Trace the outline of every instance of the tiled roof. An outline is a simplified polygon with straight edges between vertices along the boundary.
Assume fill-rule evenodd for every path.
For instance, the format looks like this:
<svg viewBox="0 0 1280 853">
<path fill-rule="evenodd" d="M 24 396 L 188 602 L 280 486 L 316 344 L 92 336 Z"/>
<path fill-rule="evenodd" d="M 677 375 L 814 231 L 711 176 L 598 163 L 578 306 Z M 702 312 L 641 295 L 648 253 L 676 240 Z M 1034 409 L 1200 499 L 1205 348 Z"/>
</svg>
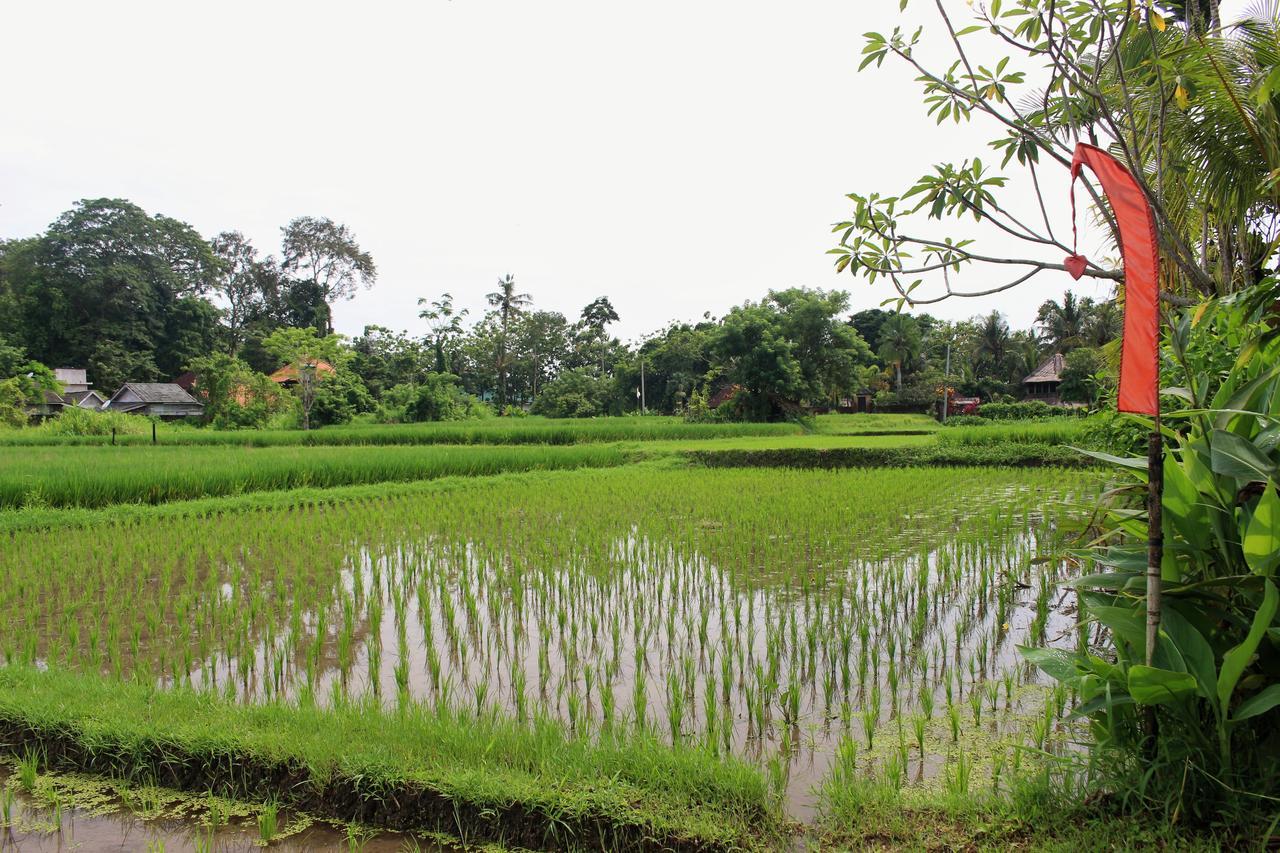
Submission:
<svg viewBox="0 0 1280 853">
<path fill-rule="evenodd" d="M 1065 364 L 1064 355 L 1056 353 L 1040 364 L 1035 371 L 1026 377 L 1022 382 L 1027 383 L 1056 382 L 1061 381 L 1061 377 Z"/>
<path fill-rule="evenodd" d="M 198 404 L 198 402 L 179 386 L 173 383 L 126 383 L 125 387 L 131 389 L 142 402 L 159 404 L 163 403 L 172 404 Z"/>
<path fill-rule="evenodd" d="M 285 365 L 270 375 L 271 381 L 278 383 L 295 382 L 299 380 L 298 367 L 296 363 Z M 315 363 L 316 375 L 321 376 L 331 376 L 336 372 L 333 366 L 327 362 L 318 359 Z"/>
</svg>

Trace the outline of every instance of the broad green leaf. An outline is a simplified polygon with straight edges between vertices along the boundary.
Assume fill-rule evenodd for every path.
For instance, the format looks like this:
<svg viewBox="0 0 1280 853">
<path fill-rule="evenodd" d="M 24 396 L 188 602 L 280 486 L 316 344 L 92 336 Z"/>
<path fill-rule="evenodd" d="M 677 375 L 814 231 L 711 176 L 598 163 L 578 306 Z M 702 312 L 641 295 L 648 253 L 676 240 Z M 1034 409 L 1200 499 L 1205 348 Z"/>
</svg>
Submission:
<svg viewBox="0 0 1280 853">
<path fill-rule="evenodd" d="M 1177 700 L 1195 692 L 1196 688 L 1195 678 L 1190 673 L 1181 673 L 1138 664 L 1129 668 L 1128 683 L 1129 692 L 1139 704 L 1152 705 L 1162 704 Z"/>
<path fill-rule="evenodd" d="M 1145 475 L 1147 471 L 1147 459 L 1143 457 L 1120 457 L 1102 452 L 1079 448 L 1071 447 L 1072 450 L 1107 463 L 1140 471 Z"/>
<path fill-rule="evenodd" d="M 1207 521 L 1200 493 L 1185 472 L 1181 464 L 1170 454 L 1164 459 L 1164 489 L 1162 506 L 1165 516 L 1188 543 L 1201 550 L 1208 550 L 1212 543 L 1212 533 Z"/>
<path fill-rule="evenodd" d="M 1247 481 L 1267 481 L 1275 473 L 1276 465 L 1250 442 L 1233 433 L 1221 430 L 1213 430 L 1211 465 L 1213 472 Z"/>
<path fill-rule="evenodd" d="M 1280 704 L 1280 684 L 1274 684 L 1241 703 L 1231 721 L 1238 722 L 1265 713 Z"/>
<path fill-rule="evenodd" d="M 1269 483 L 1258 503 L 1244 533 L 1242 544 L 1244 556 L 1251 570 L 1257 575 L 1268 575 L 1280 566 L 1280 493 L 1274 483 Z"/>
<path fill-rule="evenodd" d="M 1114 606 L 1105 606 L 1090 605 L 1087 610 L 1087 614 L 1101 623 L 1110 630 L 1117 641 L 1122 641 L 1129 646 L 1135 656 L 1144 659 L 1146 643 L 1145 611 Z"/>
<path fill-rule="evenodd" d="M 1059 682 L 1068 682 L 1079 678 L 1081 673 L 1076 665 L 1076 655 L 1065 650 L 1019 646 L 1018 650 L 1024 659 L 1031 663 Z"/>
<path fill-rule="evenodd" d="M 1126 693 L 1103 693 L 1083 703 L 1072 712 L 1071 717 L 1087 717 L 1103 710 L 1109 710 L 1114 706 L 1135 704 L 1134 698 Z"/>
<path fill-rule="evenodd" d="M 1217 684 L 1217 693 L 1219 704 L 1223 717 L 1227 716 L 1231 697 L 1239 680 L 1271 624 L 1276 612 L 1280 597 L 1274 584 L 1266 580 L 1263 602 L 1255 616 L 1249 632 L 1244 641 L 1225 653 Z"/>
<path fill-rule="evenodd" d="M 1161 621 L 1161 633 L 1179 650 L 1187 670 L 1196 680 L 1198 693 L 1207 699 L 1213 700 L 1216 689 L 1216 676 L 1215 657 L 1211 646 L 1200 631 L 1174 609 L 1164 609 Z"/>
</svg>

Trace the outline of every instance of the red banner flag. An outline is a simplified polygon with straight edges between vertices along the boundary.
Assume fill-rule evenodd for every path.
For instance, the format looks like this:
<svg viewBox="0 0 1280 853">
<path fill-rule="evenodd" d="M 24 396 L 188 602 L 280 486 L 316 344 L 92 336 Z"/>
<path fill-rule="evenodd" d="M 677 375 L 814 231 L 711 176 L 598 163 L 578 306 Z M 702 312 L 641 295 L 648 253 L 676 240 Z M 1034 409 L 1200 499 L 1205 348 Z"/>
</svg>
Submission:
<svg viewBox="0 0 1280 853">
<path fill-rule="evenodd" d="M 1117 409 L 1124 412 L 1152 415 L 1159 414 L 1159 252 L 1154 218 L 1144 193 L 1127 168 L 1110 154 L 1092 145 L 1078 143 L 1071 167 L 1071 194 L 1074 232 L 1075 181 L 1086 164 L 1097 177 L 1115 215 L 1122 244 L 1125 294 L 1123 336 Z M 1076 280 L 1084 273 L 1085 259 L 1076 252 L 1064 264 Z"/>
</svg>

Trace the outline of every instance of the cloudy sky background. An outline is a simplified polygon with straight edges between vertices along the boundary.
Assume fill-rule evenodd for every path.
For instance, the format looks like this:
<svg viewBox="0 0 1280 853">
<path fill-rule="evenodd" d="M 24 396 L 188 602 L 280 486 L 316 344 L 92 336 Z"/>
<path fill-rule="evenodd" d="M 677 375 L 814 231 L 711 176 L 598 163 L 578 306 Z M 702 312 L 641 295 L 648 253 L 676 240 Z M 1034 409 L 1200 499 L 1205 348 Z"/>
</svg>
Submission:
<svg viewBox="0 0 1280 853">
<path fill-rule="evenodd" d="M 193 224 L 204 236 L 240 229 L 266 254 L 278 252 L 280 226 L 298 214 L 327 216 L 349 225 L 380 267 L 377 287 L 335 308 L 338 331 L 355 335 L 368 323 L 421 333 L 417 299 L 449 291 L 477 316 L 496 280 L 510 271 L 539 307 L 573 316 L 596 295 L 609 295 L 622 318 L 614 334 L 633 339 L 676 319 L 695 319 L 788 285 L 849 289 L 856 308 L 874 307 L 891 294 L 889 285 L 834 275 L 829 224 L 847 216 L 846 191 L 898 193 L 933 163 L 981 154 L 995 130 L 988 124 L 937 127 L 924 116 L 913 74 L 889 60 L 880 71 L 856 73 L 864 32 L 931 20 L 931 4 L 919 2 L 900 20 L 897 0 L 806 0 L 798 3 L 427 0 L 417 3 L 130 3 L 72 2 L 7 4 L 0 13 L 0 75 L 8 82 L 0 132 L 0 237 L 32 236 L 80 197 L 120 197 Z M 953 301 L 929 310 L 956 319 L 998 308 L 1018 327 L 1032 322 L 1037 304 L 1073 283 L 1064 275 L 1046 275 L 999 297 Z M 1045 178 L 1064 228 L 1068 225 L 1065 171 Z M 1106 287 L 1085 282 L 1074 286 L 1082 295 L 1106 296 Z M 925 57 L 943 57 L 936 26 Z M 975 288 L 991 283 L 979 270 L 962 282 Z M 970 13 L 965 0 L 945 0 L 960 18 Z M 1099 255 L 1097 240 L 1087 235 L 1081 249 Z"/>
</svg>

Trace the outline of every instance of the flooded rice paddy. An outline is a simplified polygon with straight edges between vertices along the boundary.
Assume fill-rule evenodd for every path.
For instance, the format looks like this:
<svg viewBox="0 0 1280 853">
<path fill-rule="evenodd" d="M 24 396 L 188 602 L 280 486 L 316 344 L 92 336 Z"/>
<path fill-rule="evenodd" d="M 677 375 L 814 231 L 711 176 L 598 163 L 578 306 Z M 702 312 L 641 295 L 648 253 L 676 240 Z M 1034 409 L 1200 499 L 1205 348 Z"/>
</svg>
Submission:
<svg viewBox="0 0 1280 853">
<path fill-rule="evenodd" d="M 389 707 L 413 702 L 529 720 L 548 717 L 581 734 L 645 728 L 677 746 L 694 745 L 745 758 L 763 768 L 790 815 L 807 820 L 818 806 L 817 790 L 838 762 L 897 776 L 904 784 L 940 784 L 955 761 L 1000 765 L 1022 746 L 1053 747 L 1068 697 L 1044 687 L 1016 653 L 1018 644 L 1076 645 L 1075 598 L 1056 584 L 1075 569 L 1057 555 L 1098 491 L 1089 474 L 1033 470 L 703 471 L 620 469 L 514 479 L 495 486 L 466 485 L 412 498 L 15 536 L 0 558 L 0 650 L 6 659 L 77 668 L 165 685 L 182 684 L 251 702 L 281 699 L 322 705 L 373 695 Z"/>
</svg>

